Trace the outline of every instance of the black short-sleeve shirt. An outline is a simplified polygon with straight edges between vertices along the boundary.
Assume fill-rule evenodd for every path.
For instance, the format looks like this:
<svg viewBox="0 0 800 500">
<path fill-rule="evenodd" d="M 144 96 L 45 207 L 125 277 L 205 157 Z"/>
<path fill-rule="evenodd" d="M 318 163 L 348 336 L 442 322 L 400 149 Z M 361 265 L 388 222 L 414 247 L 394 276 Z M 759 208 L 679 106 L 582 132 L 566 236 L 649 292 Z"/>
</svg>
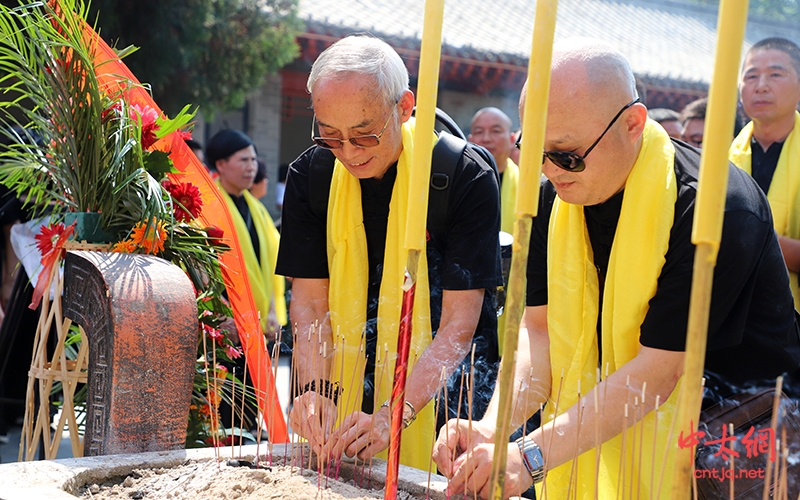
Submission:
<svg viewBox="0 0 800 500">
<path fill-rule="evenodd" d="M 441 313 L 442 290 L 456 290 L 485 289 L 480 319 L 472 342 L 476 344 L 476 375 L 486 379 L 474 382 L 491 395 L 498 358 L 497 323 L 494 305 L 494 295 L 498 285 L 502 284 L 498 238 L 500 217 L 498 184 L 495 172 L 468 148 L 458 164 L 450 184 L 446 220 L 446 234 L 434 234 L 429 228 L 426 252 L 428 263 L 433 335 L 438 330 Z M 282 215 L 282 231 L 276 273 L 295 278 L 328 278 L 327 243 L 327 214 L 316 211 L 310 197 L 319 195 L 319 191 L 310 189 L 311 161 L 318 149 L 313 146 L 289 165 Z M 381 179 L 360 179 L 363 212 L 369 259 L 369 278 L 366 333 L 368 352 L 377 340 L 376 324 L 383 258 L 390 203 L 397 172 L 394 164 Z M 370 382 L 368 376 L 364 396 L 370 396 Z M 372 397 L 364 397 L 365 404 L 371 404 Z M 476 400 L 476 406 L 483 406 Z"/>
<path fill-rule="evenodd" d="M 792 297 L 787 272 L 773 227 L 772 217 L 766 197 L 748 174 L 730 165 L 722 238 L 714 275 L 708 332 L 706 369 L 737 385 L 772 379 L 783 373 L 796 371 L 798 367 L 796 356 L 800 349 Z M 673 141 L 678 192 L 666 260 L 659 279 L 656 293 L 649 303 L 649 309 L 640 329 L 640 343 L 645 346 L 674 351 L 684 351 L 687 325 L 695 246 L 690 242 L 699 168 L 699 152 L 680 142 Z M 543 180 L 539 216 L 534 221 L 529 255 L 527 301 L 528 306 L 547 304 L 547 269 L 546 256 L 549 219 L 556 194 L 551 182 Z M 588 224 L 617 225 L 623 193 L 601 205 L 584 208 Z M 604 245 L 603 230 L 589 230 L 593 248 Z M 602 284 L 607 269 L 607 257 L 604 264 L 596 261 Z"/>
</svg>

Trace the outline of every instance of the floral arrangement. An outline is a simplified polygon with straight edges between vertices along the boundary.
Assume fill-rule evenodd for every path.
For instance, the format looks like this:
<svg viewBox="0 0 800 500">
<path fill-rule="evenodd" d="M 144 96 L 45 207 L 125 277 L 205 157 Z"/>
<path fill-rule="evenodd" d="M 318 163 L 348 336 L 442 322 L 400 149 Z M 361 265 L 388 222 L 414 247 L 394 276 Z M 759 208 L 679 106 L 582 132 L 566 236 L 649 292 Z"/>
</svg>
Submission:
<svg viewBox="0 0 800 500">
<path fill-rule="evenodd" d="M 198 187 L 182 180 L 161 140 L 175 132 L 187 137 L 193 115 L 187 106 L 171 120 L 149 107 L 132 103 L 126 90 L 139 83 L 120 81 L 113 88 L 99 81 L 89 42 L 83 36 L 87 7 L 78 0 L 57 0 L 12 8 L 0 7 L 0 91 L 15 98 L 0 102 L 0 127 L 10 145 L 0 156 L 0 180 L 22 198 L 34 217 L 49 215 L 50 222 L 36 238 L 44 266 L 56 266 L 63 256 L 65 243 L 73 236 L 74 226 L 63 224 L 66 213 L 97 212 L 111 251 L 156 255 L 184 269 L 196 290 L 199 318 L 198 353 L 187 446 L 203 446 L 219 429 L 217 410 L 220 401 L 229 397 L 233 384 L 242 385 L 220 364 L 241 356 L 241 351 L 230 341 L 222 325 L 233 313 L 224 298 L 225 287 L 219 261 L 220 254 L 228 249 L 221 229 L 202 222 L 203 201 Z M 40 299 L 45 288 L 38 286 L 34 300 Z M 132 52 L 128 48 L 118 55 Z"/>
</svg>

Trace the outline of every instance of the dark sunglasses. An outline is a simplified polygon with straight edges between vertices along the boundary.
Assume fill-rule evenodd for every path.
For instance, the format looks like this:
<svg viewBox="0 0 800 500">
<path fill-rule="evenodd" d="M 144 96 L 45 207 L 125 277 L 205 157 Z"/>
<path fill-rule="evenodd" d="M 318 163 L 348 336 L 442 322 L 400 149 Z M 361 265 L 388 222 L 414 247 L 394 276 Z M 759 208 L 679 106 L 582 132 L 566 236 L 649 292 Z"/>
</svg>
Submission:
<svg viewBox="0 0 800 500">
<path fill-rule="evenodd" d="M 394 107 L 380 133 L 353 137 L 346 140 L 357 147 L 364 148 L 371 148 L 380 145 L 380 139 L 386 130 L 391 119 L 394 114 Z M 314 135 L 314 125 L 317 123 L 315 114 L 312 123 L 312 139 L 316 145 L 322 148 L 333 150 L 342 148 L 344 144 L 345 140 L 337 138 L 322 137 Z"/>
<path fill-rule="evenodd" d="M 597 140 L 591 145 L 587 149 L 583 155 L 572 152 L 556 151 L 544 151 L 542 162 L 544 164 L 545 158 L 550 160 L 554 165 L 570 172 L 582 172 L 586 166 L 584 160 L 600 141 L 608 131 L 624 112 L 632 106 L 641 101 L 638 97 L 625 105 L 613 118 Z M 518 148 L 521 146 L 521 132 L 514 146 Z"/>
</svg>

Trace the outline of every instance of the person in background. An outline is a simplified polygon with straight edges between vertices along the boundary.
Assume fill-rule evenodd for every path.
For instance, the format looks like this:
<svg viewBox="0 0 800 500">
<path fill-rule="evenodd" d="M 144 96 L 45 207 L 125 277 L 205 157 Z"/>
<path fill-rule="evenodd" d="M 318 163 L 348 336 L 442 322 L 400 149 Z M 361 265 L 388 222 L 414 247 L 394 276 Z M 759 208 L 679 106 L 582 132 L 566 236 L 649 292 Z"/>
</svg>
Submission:
<svg viewBox="0 0 800 500">
<path fill-rule="evenodd" d="M 186 144 L 192 151 L 201 163 L 208 168 L 205 161 L 205 157 L 202 145 L 197 141 L 193 139 L 183 139 Z"/>
<path fill-rule="evenodd" d="M 511 130 L 512 123 L 509 117 L 501 110 L 495 107 L 485 107 L 476 112 L 472 119 L 468 140 L 485 148 L 491 153 L 495 160 L 500 177 L 501 201 L 501 230 L 513 234 L 514 214 L 519 173 L 519 168 L 510 158 L 511 152 L 516 149 L 514 145 L 514 137 Z"/>
<path fill-rule="evenodd" d="M 703 142 L 705 118 L 708 98 L 702 98 L 691 102 L 684 107 L 680 114 L 681 132 L 681 139 L 694 147 L 701 148 Z"/>
<path fill-rule="evenodd" d="M 250 193 L 257 199 L 261 200 L 267 195 L 269 179 L 267 167 L 265 162 L 260 157 L 257 161 L 257 172 L 253 184 L 249 189 Z"/>
<path fill-rule="evenodd" d="M 519 168 L 510 156 L 512 152 L 516 152 L 515 139 L 511 129 L 512 125 L 511 119 L 501 110 L 495 107 L 486 107 L 477 111 L 471 121 L 470 132 L 468 140 L 487 149 L 493 156 L 499 172 L 500 186 L 501 219 L 500 230 L 513 236 L 513 227 L 516 220 L 515 210 L 519 178 Z M 500 351 L 502 354 L 506 314 L 498 316 L 498 339 Z"/>
<path fill-rule="evenodd" d="M 800 46 L 784 38 L 768 38 L 755 43 L 746 53 L 739 84 L 740 97 L 745 113 L 753 120 L 745 126 L 733 142 L 730 151 L 730 160 L 751 175 L 766 194 L 771 206 L 775 227 L 790 276 L 796 308 L 800 309 L 800 291 L 798 287 L 798 272 L 800 268 L 800 155 L 800 113 L 796 110 L 800 99 Z"/>
<path fill-rule="evenodd" d="M 663 127 L 670 137 L 678 139 L 681 139 L 681 133 L 680 116 L 676 111 L 665 108 L 656 108 L 648 110 L 648 117 L 656 122 Z"/>
<path fill-rule="evenodd" d="M 284 300 L 284 279 L 274 273 L 279 243 L 279 235 L 268 212 L 262 203 L 248 191 L 252 187 L 258 171 L 257 156 L 252 140 L 240 130 L 225 129 L 213 136 L 207 145 L 206 154 L 209 164 L 213 165 L 219 174 L 218 185 L 230 211 L 247 270 L 251 289 L 258 312 L 263 333 L 272 341 L 286 322 L 286 308 Z"/>
<path fill-rule="evenodd" d="M 514 163 L 518 166 L 520 161 L 520 151 L 518 147 L 514 147 L 509 154 L 509 156 Z M 517 129 L 512 135 L 515 145 L 519 139 L 521 135 L 521 129 Z"/>
</svg>

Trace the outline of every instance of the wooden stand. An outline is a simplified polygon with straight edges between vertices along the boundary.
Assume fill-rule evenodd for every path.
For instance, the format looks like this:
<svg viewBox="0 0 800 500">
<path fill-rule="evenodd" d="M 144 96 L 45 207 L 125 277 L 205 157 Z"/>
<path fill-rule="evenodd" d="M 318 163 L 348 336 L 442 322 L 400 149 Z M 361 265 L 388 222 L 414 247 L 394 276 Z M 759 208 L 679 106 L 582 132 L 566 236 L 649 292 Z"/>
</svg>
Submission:
<svg viewBox="0 0 800 500">
<path fill-rule="evenodd" d="M 45 292 L 35 338 L 27 389 L 26 404 L 19 460 L 35 460 L 40 442 L 43 447 L 40 458 L 56 459 L 63 432 L 68 429 L 73 457 L 182 449 L 185 443 L 198 336 L 197 306 L 194 290 L 184 271 L 164 260 L 153 256 L 81 250 L 107 250 L 107 246 L 69 243 L 62 279 L 59 274 L 60 263 L 55 264 L 47 277 L 49 284 L 53 284 L 54 300 L 49 300 L 50 286 Z M 82 435 L 73 403 L 76 390 L 82 382 L 87 384 L 86 408 L 81 413 L 85 415 L 85 439 Z M 65 346 L 73 321 L 80 326 L 81 342 L 75 359 L 69 359 Z M 60 382 L 63 405 L 60 417 L 51 430 L 51 393 L 56 382 Z M 53 356 L 47 353 L 55 340 Z"/>
<path fill-rule="evenodd" d="M 79 384 L 86 383 L 88 375 L 88 342 L 81 341 L 76 360 L 68 359 L 65 344 L 72 321 L 64 317 L 61 300 L 64 282 L 59 272 L 60 266 L 57 262 L 47 279 L 49 283 L 41 304 L 41 312 L 35 335 L 32 360 L 27 386 L 25 410 L 18 461 L 36 460 L 39 443 L 43 445 L 42 455 L 44 459 L 56 459 L 64 430 L 68 428 L 73 457 L 83 457 L 83 440 L 79 428 L 73 403 L 74 395 Z M 55 428 L 51 429 L 50 407 L 53 397 L 52 390 L 55 382 L 60 382 L 63 399 L 62 411 Z M 110 246 L 73 242 L 68 242 L 68 249 L 107 250 Z M 51 331 L 55 336 L 55 350 L 51 358 L 48 354 L 48 346 L 51 342 Z M 54 283 L 54 301 L 49 301 L 49 292 Z M 83 328 L 79 327 L 84 341 L 85 335 Z"/>
</svg>

